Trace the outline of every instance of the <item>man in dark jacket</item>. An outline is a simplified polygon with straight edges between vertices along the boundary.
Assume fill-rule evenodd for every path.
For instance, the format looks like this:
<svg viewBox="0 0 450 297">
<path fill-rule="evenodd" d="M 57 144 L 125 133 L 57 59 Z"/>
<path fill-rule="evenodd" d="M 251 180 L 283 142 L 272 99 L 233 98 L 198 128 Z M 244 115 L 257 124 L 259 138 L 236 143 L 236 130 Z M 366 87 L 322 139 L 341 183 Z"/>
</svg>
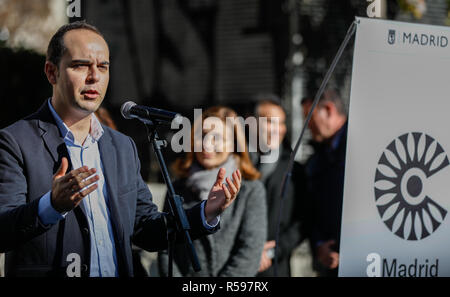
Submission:
<svg viewBox="0 0 450 297">
<path fill-rule="evenodd" d="M 266 189 L 268 216 L 268 239 L 263 250 L 258 276 L 274 276 L 274 250 L 281 203 L 281 190 L 283 179 L 287 169 L 292 150 L 286 138 L 286 115 L 277 96 L 268 94 L 259 96 L 255 109 L 255 114 L 258 119 L 258 125 L 263 129 L 258 129 L 260 140 L 257 153 L 251 153 L 252 160 L 261 174 L 261 180 L 264 184 Z M 277 276 L 291 276 L 290 267 L 291 253 L 301 242 L 302 238 L 303 208 L 301 204 L 304 198 L 303 192 L 306 187 L 303 167 L 295 161 L 290 182 L 283 202 L 279 230 L 279 238 L 277 250 Z"/>
<path fill-rule="evenodd" d="M 337 276 L 339 260 L 339 249 L 341 222 L 346 148 L 347 118 L 343 102 L 335 91 L 327 89 L 324 93 L 312 115 L 309 125 L 314 153 L 307 162 L 306 167 L 309 194 L 308 205 L 308 222 L 311 244 L 314 256 L 314 265 L 320 276 Z M 312 99 L 306 98 L 301 101 L 305 117 L 309 113 L 312 103 Z"/>
<path fill-rule="evenodd" d="M 62 26 L 52 38 L 49 44 L 45 66 L 46 75 L 53 88 L 52 98 L 46 100 L 36 113 L 0 131 L 0 252 L 6 252 L 6 276 L 133 276 L 132 243 L 150 251 L 167 248 L 166 231 L 166 214 L 158 212 L 150 193 L 140 174 L 140 165 L 135 145 L 131 138 L 100 124 L 94 113 L 103 101 L 109 81 L 109 48 L 101 33 L 94 27 L 83 22 L 76 22 Z M 240 179 L 229 190 L 222 183 L 225 174 L 224 170 L 220 170 L 208 200 L 187 211 L 193 238 L 214 232 L 218 229 L 217 216 L 234 200 L 240 187 Z"/>
</svg>

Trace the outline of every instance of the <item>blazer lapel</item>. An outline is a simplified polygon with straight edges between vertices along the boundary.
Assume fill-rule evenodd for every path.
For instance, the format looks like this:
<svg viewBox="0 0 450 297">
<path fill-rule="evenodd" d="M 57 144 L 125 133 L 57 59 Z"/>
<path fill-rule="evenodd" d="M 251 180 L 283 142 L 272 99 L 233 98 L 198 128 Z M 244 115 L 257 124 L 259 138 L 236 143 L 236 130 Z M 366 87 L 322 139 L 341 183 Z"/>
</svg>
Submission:
<svg viewBox="0 0 450 297">
<path fill-rule="evenodd" d="M 41 137 L 43 138 L 44 144 L 46 148 L 49 152 L 53 159 L 54 163 L 59 163 L 62 157 L 64 156 L 68 157 L 68 153 L 63 139 L 48 106 L 48 102 L 46 100 L 37 113 L 38 125 L 41 131 Z M 55 170 L 52 171 L 55 172 Z"/>
<path fill-rule="evenodd" d="M 98 144 L 103 167 L 104 169 L 103 175 L 105 176 L 108 192 L 109 201 L 108 205 L 110 210 L 112 224 L 116 233 L 116 238 L 121 244 L 123 241 L 123 227 L 119 209 L 120 207 L 117 195 L 118 191 L 117 174 L 116 149 L 108 132 L 105 128 L 105 132 L 100 139 Z"/>
</svg>

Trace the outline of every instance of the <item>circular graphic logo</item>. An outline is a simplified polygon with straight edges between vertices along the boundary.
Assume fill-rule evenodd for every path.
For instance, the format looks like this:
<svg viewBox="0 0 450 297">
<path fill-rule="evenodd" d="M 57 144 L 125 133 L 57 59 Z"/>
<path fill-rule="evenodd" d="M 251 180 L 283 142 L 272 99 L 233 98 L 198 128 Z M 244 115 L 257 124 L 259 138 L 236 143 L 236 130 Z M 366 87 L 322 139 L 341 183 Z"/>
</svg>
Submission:
<svg viewBox="0 0 450 297">
<path fill-rule="evenodd" d="M 447 213 L 445 209 L 429 196 L 428 181 L 430 177 L 439 172 L 449 165 L 449 161 L 447 155 L 440 144 L 433 138 L 423 133 L 413 132 L 401 135 L 390 143 L 383 152 L 379 160 L 375 176 L 375 201 L 380 217 L 391 232 L 403 239 L 410 240 L 421 240 L 436 231 L 443 221 Z"/>
</svg>

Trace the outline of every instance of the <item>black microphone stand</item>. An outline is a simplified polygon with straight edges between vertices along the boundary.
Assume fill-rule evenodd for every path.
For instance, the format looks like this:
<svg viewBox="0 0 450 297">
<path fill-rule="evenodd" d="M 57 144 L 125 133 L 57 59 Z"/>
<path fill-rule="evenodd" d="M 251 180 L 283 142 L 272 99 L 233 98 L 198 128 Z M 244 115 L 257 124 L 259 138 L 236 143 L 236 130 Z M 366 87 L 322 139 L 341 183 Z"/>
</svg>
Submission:
<svg viewBox="0 0 450 297">
<path fill-rule="evenodd" d="M 194 271 L 197 272 L 201 270 L 196 251 L 189 234 L 190 226 L 183 208 L 183 198 L 175 193 L 161 150 L 167 146 L 167 141 L 159 139 L 156 130 L 158 126 L 163 125 L 163 122 L 147 120 L 142 120 L 144 123 L 147 129 L 148 140 L 152 145 L 158 160 L 167 189 L 167 195 L 170 212 L 167 216 L 166 224 L 167 228 L 168 248 L 169 261 L 168 265 L 168 277 L 173 277 L 173 255 L 177 233 L 183 235 L 188 252 Z"/>
</svg>

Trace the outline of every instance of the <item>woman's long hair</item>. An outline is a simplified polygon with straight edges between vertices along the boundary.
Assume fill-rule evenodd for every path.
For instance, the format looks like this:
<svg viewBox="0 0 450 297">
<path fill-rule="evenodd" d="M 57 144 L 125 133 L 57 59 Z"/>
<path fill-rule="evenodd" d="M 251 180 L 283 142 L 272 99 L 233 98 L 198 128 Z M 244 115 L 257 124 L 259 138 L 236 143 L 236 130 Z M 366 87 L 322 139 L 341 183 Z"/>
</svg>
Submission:
<svg viewBox="0 0 450 297">
<path fill-rule="evenodd" d="M 180 177 L 188 177 L 190 169 L 195 159 L 194 150 L 194 132 L 197 128 L 202 129 L 204 120 L 210 117 L 215 117 L 220 119 L 225 124 L 227 123 L 226 119 L 229 118 L 236 119 L 233 123 L 234 137 L 234 149 L 232 153 L 238 158 L 238 167 L 241 172 L 243 178 L 249 180 L 254 180 L 259 178 L 260 174 L 256 168 L 253 165 L 249 157 L 244 131 L 242 126 L 238 120 L 237 122 L 237 113 L 230 108 L 222 106 L 213 106 L 202 113 L 201 122 L 200 124 L 200 118 L 195 121 L 193 126 L 191 129 L 191 150 L 185 154 L 185 156 L 176 160 L 173 165 L 172 168 L 175 174 Z"/>
</svg>

